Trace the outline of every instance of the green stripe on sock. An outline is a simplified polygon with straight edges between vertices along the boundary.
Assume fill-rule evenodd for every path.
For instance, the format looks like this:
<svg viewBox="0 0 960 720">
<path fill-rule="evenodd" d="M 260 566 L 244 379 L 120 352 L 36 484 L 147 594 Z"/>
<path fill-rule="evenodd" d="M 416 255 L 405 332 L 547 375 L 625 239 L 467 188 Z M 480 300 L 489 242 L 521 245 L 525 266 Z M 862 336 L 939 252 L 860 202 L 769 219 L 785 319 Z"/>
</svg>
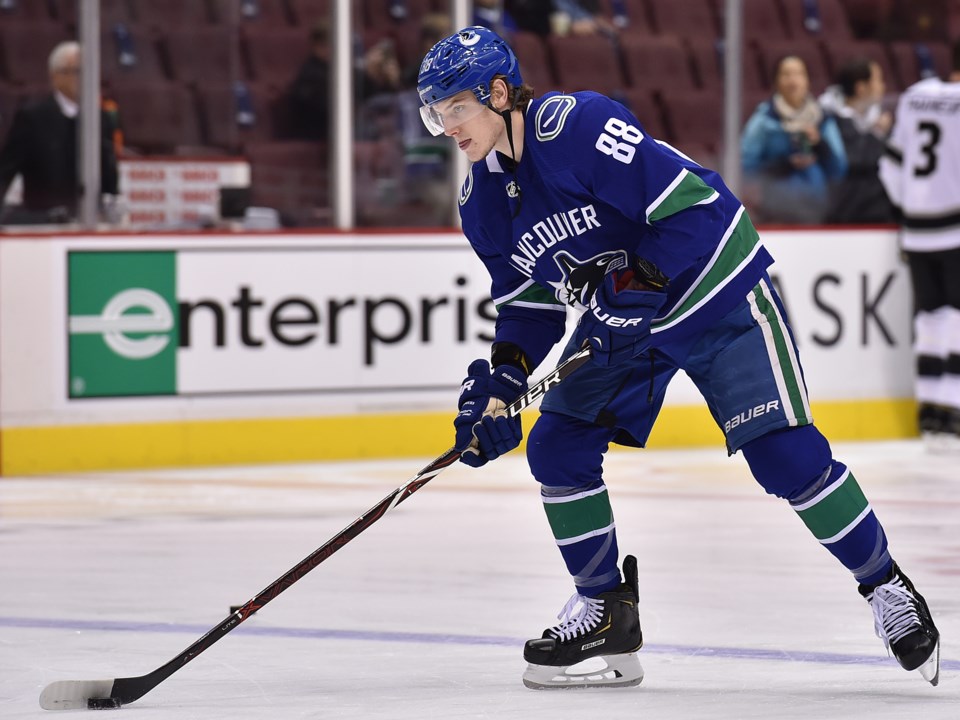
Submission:
<svg viewBox="0 0 960 720">
<path fill-rule="evenodd" d="M 821 542 L 833 538 L 850 527 L 868 506 L 868 502 L 853 475 L 849 473 L 840 486 L 813 504 L 797 512 L 814 536 Z"/>
<path fill-rule="evenodd" d="M 613 515 L 607 490 L 599 493 L 564 502 L 557 502 L 558 498 L 550 498 L 550 502 L 543 503 L 555 540 L 560 541 L 584 535 L 610 526 L 613 522 Z"/>
</svg>

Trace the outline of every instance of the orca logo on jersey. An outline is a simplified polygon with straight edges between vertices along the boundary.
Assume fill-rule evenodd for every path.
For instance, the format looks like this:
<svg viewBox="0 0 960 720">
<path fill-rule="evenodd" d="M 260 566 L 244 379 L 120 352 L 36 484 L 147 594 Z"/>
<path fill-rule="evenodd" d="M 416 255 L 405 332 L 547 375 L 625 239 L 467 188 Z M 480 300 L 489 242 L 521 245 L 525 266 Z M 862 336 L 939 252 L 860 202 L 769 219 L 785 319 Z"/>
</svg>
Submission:
<svg viewBox="0 0 960 720">
<path fill-rule="evenodd" d="M 556 289 L 555 295 L 560 302 L 583 308 L 589 307 L 591 299 L 607 273 L 623 268 L 627 266 L 627 251 L 619 250 L 602 253 L 582 262 L 566 251 L 559 251 L 554 256 L 554 260 L 562 272 L 560 281 L 549 283 Z"/>
</svg>

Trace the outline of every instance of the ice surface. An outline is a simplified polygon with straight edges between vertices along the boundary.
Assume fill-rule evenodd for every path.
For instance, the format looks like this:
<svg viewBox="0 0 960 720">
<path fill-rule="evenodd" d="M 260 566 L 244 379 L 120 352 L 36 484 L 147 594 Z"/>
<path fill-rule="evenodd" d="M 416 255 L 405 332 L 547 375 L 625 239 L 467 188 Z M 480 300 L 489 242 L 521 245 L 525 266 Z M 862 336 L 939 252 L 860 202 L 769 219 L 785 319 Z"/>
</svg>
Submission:
<svg viewBox="0 0 960 720">
<path fill-rule="evenodd" d="M 572 591 L 522 455 L 509 456 L 479 470 L 452 467 L 218 643 L 121 713 L 151 719 L 343 718 L 362 719 L 482 718 L 540 720 L 611 718 L 796 719 L 960 719 L 960 456 L 927 455 L 918 442 L 836 445 L 834 454 L 852 467 L 890 536 L 892 553 L 928 600 L 943 637 L 941 680 L 937 689 L 899 668 L 873 634 L 871 614 L 850 576 L 813 540 L 791 509 L 753 484 L 741 457 L 727 458 L 723 450 L 611 452 L 606 471 L 622 549 L 639 559 L 645 678 L 639 688 L 580 691 L 531 691 L 521 686 L 522 642 L 549 624 Z M 0 719 L 56 717 L 38 707 L 39 692 L 51 682 L 141 675 L 161 666 L 226 617 L 229 607 L 248 600 L 425 465 L 424 460 L 169 470 L 0 479 Z"/>
</svg>

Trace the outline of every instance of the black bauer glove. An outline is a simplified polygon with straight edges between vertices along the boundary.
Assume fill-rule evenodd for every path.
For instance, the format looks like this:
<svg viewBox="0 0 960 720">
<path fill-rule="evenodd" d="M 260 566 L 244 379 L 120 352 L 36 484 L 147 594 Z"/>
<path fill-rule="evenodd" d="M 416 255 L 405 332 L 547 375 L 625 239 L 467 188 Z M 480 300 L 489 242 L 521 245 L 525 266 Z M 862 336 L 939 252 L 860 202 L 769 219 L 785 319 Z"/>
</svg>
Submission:
<svg viewBox="0 0 960 720">
<path fill-rule="evenodd" d="M 472 467 L 479 467 L 517 447 L 522 439 L 521 416 L 510 417 L 506 412 L 506 407 L 528 390 L 526 374 L 519 368 L 512 365 L 501 365 L 491 369 L 487 360 L 479 359 L 471 363 L 462 385 L 459 401 L 459 412 L 454 421 L 456 432 L 455 447 L 462 450 L 460 461 Z"/>
</svg>

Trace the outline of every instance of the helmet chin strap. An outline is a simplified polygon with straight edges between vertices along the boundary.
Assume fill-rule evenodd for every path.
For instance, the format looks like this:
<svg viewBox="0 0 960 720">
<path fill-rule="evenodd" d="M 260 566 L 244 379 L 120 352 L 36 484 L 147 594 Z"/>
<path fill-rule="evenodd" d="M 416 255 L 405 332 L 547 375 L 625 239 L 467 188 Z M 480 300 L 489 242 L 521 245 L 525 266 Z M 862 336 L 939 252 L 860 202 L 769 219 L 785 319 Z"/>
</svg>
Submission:
<svg viewBox="0 0 960 720">
<path fill-rule="evenodd" d="M 516 158 L 516 154 L 512 122 L 510 115 L 514 107 L 510 107 L 501 111 L 493 110 L 501 116 L 505 123 L 506 133 L 510 149 L 512 163 L 511 172 L 513 178 L 513 182 L 517 192 L 516 198 L 517 202 L 514 209 L 512 216 L 515 220 L 521 210 L 522 200 L 522 192 L 519 184 L 517 180 L 516 170 L 518 163 Z"/>
</svg>

